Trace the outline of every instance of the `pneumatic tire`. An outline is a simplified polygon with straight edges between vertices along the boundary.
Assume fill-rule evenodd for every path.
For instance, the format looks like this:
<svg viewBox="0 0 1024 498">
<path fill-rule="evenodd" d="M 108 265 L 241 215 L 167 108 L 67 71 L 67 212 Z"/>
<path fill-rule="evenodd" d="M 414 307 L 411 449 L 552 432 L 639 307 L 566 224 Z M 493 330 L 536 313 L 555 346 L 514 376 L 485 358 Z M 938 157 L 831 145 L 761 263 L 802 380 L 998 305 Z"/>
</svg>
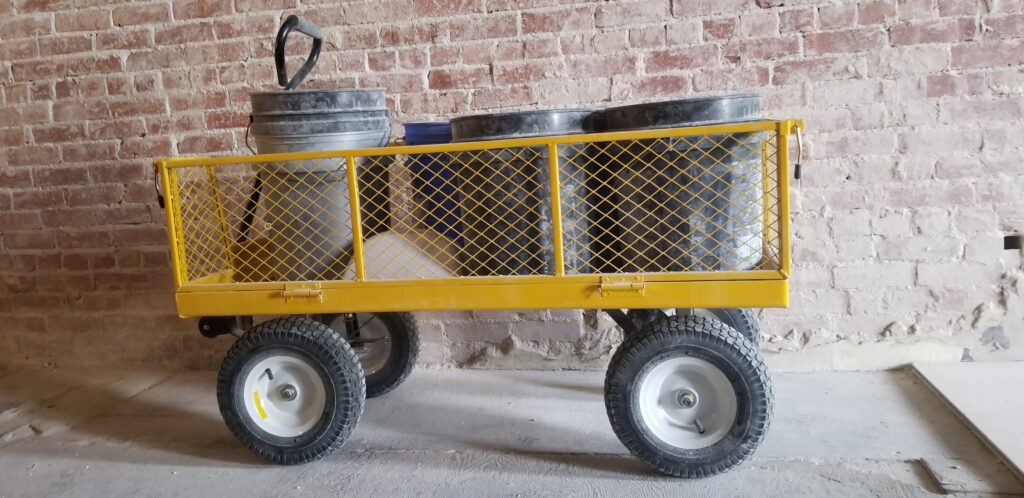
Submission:
<svg viewBox="0 0 1024 498">
<path fill-rule="evenodd" d="M 292 465 L 318 460 L 343 444 L 350 436 L 362 414 L 365 398 L 365 382 L 358 359 L 344 338 L 324 325 L 304 317 L 290 316 L 258 324 L 247 332 L 230 348 L 219 372 L 217 390 L 220 411 L 229 429 L 242 444 L 254 453 L 274 463 Z"/>
<path fill-rule="evenodd" d="M 754 344 L 761 344 L 761 329 L 755 313 L 751 308 L 695 308 L 690 310 L 690 313 L 699 316 L 703 316 L 716 319 L 735 329 Z M 654 309 L 628 309 L 627 314 L 639 330 L 655 320 L 671 315 L 664 310 Z"/>
<path fill-rule="evenodd" d="M 420 349 L 420 343 L 418 331 L 413 315 L 409 313 L 359 313 L 354 315 L 350 314 L 341 314 L 319 315 L 314 318 L 345 337 L 353 348 L 360 360 L 366 379 L 366 398 L 375 398 L 388 393 L 403 383 L 414 369 Z"/>
<path fill-rule="evenodd" d="M 759 350 L 738 332 L 720 321 L 700 316 L 669 316 L 653 322 L 629 337 L 620 345 L 610 363 L 605 382 L 605 403 L 612 429 L 629 451 L 664 474 L 687 478 L 707 477 L 727 471 L 747 459 L 762 441 L 770 423 L 773 401 L 772 386 Z"/>
</svg>

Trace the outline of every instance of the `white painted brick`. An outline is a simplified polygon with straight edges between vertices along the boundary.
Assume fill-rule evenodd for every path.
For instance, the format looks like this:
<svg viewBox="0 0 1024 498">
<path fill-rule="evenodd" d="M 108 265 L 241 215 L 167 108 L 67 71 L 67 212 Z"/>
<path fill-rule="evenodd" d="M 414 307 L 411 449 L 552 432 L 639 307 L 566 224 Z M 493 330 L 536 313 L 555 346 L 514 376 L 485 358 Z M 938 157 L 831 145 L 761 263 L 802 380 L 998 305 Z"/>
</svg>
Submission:
<svg viewBox="0 0 1024 498">
<path fill-rule="evenodd" d="M 923 263 L 919 265 L 917 283 L 924 286 L 962 287 L 985 286 L 991 286 L 997 284 L 1000 271 L 998 267 L 992 264 L 985 264 L 969 262 L 952 262 L 948 263 Z"/>
<path fill-rule="evenodd" d="M 907 236 L 911 234 L 912 229 L 912 218 L 908 210 L 886 210 L 879 214 L 871 220 L 871 229 L 873 234 L 885 237 L 890 237 Z"/>
<path fill-rule="evenodd" d="M 570 341 L 580 339 L 583 330 L 582 321 L 578 320 L 570 321 L 526 321 L 514 324 L 512 328 L 513 335 L 522 340 L 535 341 L 557 340 L 561 341 L 566 340 Z"/>
<path fill-rule="evenodd" d="M 959 207 L 953 216 L 953 224 L 959 232 L 967 234 L 983 232 L 991 232 L 999 229 L 999 219 L 995 211 L 988 207 Z"/>
<path fill-rule="evenodd" d="M 951 228 L 951 216 L 948 210 L 940 208 L 924 208 L 915 211 L 913 216 L 915 229 L 918 233 L 929 234 L 945 234 L 949 232 Z"/>
<path fill-rule="evenodd" d="M 989 264 L 998 261 L 1003 255 L 1007 254 L 1003 248 L 1003 237 L 1000 235 L 977 235 L 969 238 L 966 243 L 965 260 Z"/>
<path fill-rule="evenodd" d="M 893 237 L 879 241 L 877 245 L 878 257 L 884 260 L 900 260 L 931 261 L 958 258 L 963 254 L 964 241 L 961 237 L 944 235 L 918 235 L 910 237 Z"/>
<path fill-rule="evenodd" d="M 880 262 L 872 266 L 858 265 L 835 268 L 835 283 L 837 288 L 844 289 L 848 288 L 901 287 L 908 287 L 914 284 L 915 268 L 914 263 L 896 262 Z"/>
<path fill-rule="evenodd" d="M 446 338 L 453 342 L 482 342 L 497 343 L 503 340 L 509 336 L 511 332 L 511 325 L 507 323 L 475 322 L 466 322 L 468 323 L 446 324 L 445 329 Z"/>
<path fill-rule="evenodd" d="M 913 289 L 889 289 L 882 291 L 871 289 L 858 289 L 850 292 L 850 314 L 882 314 L 892 316 L 899 316 L 916 312 L 921 313 L 926 311 L 927 307 L 936 300 L 928 289 L 921 288 Z"/>
<path fill-rule="evenodd" d="M 871 233 L 871 220 L 873 216 L 868 210 L 862 209 L 848 212 L 839 212 L 835 213 L 831 226 L 834 239 L 838 241 L 850 239 L 855 239 L 862 238 Z"/>
</svg>

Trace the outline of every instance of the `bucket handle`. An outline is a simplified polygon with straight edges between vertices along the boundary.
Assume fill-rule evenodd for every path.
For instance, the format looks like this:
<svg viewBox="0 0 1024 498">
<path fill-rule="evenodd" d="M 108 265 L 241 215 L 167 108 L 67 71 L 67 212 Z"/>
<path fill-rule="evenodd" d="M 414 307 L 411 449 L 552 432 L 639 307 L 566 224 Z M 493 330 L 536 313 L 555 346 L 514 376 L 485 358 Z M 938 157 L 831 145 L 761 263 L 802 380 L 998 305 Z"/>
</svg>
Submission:
<svg viewBox="0 0 1024 498">
<path fill-rule="evenodd" d="M 317 62 L 320 53 L 323 37 L 320 28 L 311 22 L 295 15 L 291 15 L 284 21 L 277 34 L 274 54 L 278 83 L 287 91 L 295 89 L 308 75 Z M 288 36 L 293 29 L 314 38 L 310 53 L 302 67 L 297 70 L 293 77 L 289 80 L 285 63 L 285 47 Z"/>
</svg>

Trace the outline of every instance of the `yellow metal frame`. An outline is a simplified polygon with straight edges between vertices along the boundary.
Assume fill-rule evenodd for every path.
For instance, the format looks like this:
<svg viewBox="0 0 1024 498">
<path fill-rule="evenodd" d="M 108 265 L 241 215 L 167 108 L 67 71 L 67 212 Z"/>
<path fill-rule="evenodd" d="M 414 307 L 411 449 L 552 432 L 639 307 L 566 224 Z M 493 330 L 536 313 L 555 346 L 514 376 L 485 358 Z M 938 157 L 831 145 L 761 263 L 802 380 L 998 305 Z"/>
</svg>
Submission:
<svg viewBox="0 0 1024 498">
<path fill-rule="evenodd" d="M 180 316 L 206 316 L 483 309 L 537 309 L 558 308 L 787 307 L 791 258 L 789 208 L 789 136 L 805 127 L 801 120 L 768 120 L 748 123 L 681 128 L 503 140 L 453 144 L 410 146 L 402 145 L 368 149 L 225 157 L 164 158 L 154 162 L 163 188 L 177 305 Z M 752 132 L 777 133 L 777 175 L 780 252 L 778 270 L 576 275 L 565 275 L 557 145 Z M 532 276 L 457 277 L 415 280 L 366 280 L 365 273 L 355 158 L 364 157 L 472 151 L 485 149 L 548 146 L 555 274 Z M 353 253 L 356 275 L 354 281 L 280 282 L 233 283 L 230 274 L 222 273 L 187 281 L 179 188 L 174 175 L 177 168 L 317 159 L 345 158 L 354 232 Z"/>
</svg>

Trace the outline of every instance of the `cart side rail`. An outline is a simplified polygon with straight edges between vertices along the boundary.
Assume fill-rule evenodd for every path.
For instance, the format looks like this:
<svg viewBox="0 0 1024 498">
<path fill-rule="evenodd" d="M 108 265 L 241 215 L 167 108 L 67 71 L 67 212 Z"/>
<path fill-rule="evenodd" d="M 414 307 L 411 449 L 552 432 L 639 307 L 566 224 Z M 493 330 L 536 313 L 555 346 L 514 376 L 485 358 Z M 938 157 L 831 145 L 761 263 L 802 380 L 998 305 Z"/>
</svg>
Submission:
<svg viewBox="0 0 1024 498">
<path fill-rule="evenodd" d="M 790 271 L 788 173 L 789 136 L 803 122 L 786 120 L 681 128 L 432 145 L 226 157 L 161 159 L 155 162 L 165 198 L 174 280 L 179 292 L 247 290 L 378 285 L 427 288 L 457 285 L 529 285 L 536 282 L 597 283 L 612 292 L 630 289 L 632 280 L 673 282 L 786 280 Z"/>
</svg>

